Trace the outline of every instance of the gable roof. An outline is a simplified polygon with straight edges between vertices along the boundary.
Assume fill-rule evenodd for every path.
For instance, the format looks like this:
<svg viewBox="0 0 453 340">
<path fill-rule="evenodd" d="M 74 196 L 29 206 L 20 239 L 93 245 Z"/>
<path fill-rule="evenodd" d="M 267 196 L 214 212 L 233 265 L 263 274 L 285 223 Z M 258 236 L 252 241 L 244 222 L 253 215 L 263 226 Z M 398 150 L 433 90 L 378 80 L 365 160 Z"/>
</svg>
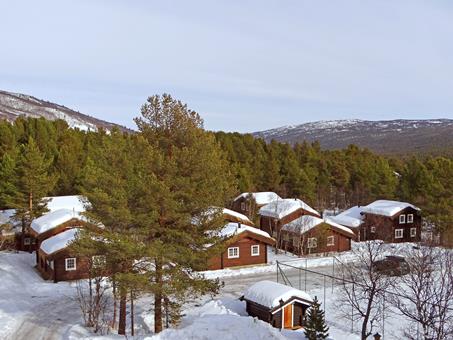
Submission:
<svg viewBox="0 0 453 340">
<path fill-rule="evenodd" d="M 43 241 L 40 246 L 41 250 L 48 255 L 51 255 L 57 252 L 66 248 L 75 240 L 76 236 L 80 229 L 76 228 L 72 229 L 69 229 L 63 232 L 49 238 Z"/>
<path fill-rule="evenodd" d="M 302 234 L 322 224 L 326 224 L 341 233 L 349 237 L 353 237 L 355 236 L 352 230 L 344 226 L 338 224 L 328 219 L 324 219 L 316 217 L 309 215 L 304 215 L 282 226 L 282 230 Z"/>
<path fill-rule="evenodd" d="M 47 208 L 49 212 L 53 212 L 62 209 L 68 209 L 77 212 L 86 212 L 86 204 L 89 204 L 84 196 L 78 195 L 72 195 L 68 196 L 62 196 L 46 197 L 42 199 L 47 201 Z"/>
<path fill-rule="evenodd" d="M 361 225 L 363 221 L 363 217 L 362 213 L 363 209 L 363 206 L 354 206 L 334 216 L 330 216 L 329 219 L 339 224 L 344 226 L 356 228 L 360 226 Z"/>
<path fill-rule="evenodd" d="M 61 225 L 73 219 L 77 219 L 81 221 L 86 221 L 85 217 L 79 213 L 68 209 L 60 209 L 47 214 L 37 218 L 33 220 L 30 227 L 37 235 L 44 233 Z"/>
<path fill-rule="evenodd" d="M 368 205 L 363 207 L 363 213 L 367 213 L 386 216 L 390 217 L 409 207 L 410 207 L 416 210 L 420 210 L 419 208 L 409 203 L 405 202 L 396 201 L 388 200 L 377 200 Z"/>
<path fill-rule="evenodd" d="M 248 225 L 253 226 L 254 224 L 247 216 L 232 210 L 225 208 L 224 207 L 222 211 L 225 218 L 227 220 L 231 222 L 239 222 Z"/>
<path fill-rule="evenodd" d="M 266 232 L 260 229 L 254 227 L 241 224 L 240 227 L 238 223 L 228 223 L 218 232 L 217 236 L 222 238 L 231 239 L 244 235 L 261 241 L 264 243 L 271 245 L 275 244 L 275 240 Z"/>
<path fill-rule="evenodd" d="M 245 198 L 249 196 L 250 196 L 254 199 L 256 204 L 260 206 L 265 205 L 271 202 L 281 198 L 279 195 L 274 192 L 245 192 L 247 193 L 243 193 L 235 198 L 234 201 L 235 201 L 241 198 Z"/>
<path fill-rule="evenodd" d="M 279 199 L 272 202 L 262 207 L 259 211 L 259 215 L 264 216 L 280 219 L 288 215 L 297 210 L 302 209 L 306 211 L 314 214 L 320 216 L 319 212 L 318 212 L 312 208 L 306 203 L 299 199 Z"/>
<path fill-rule="evenodd" d="M 282 300 L 284 303 L 294 297 L 301 299 L 310 303 L 313 301 L 310 295 L 303 291 L 278 283 L 267 280 L 257 282 L 248 288 L 247 288 L 243 295 L 244 299 L 261 305 L 266 307 L 270 309 L 277 307 L 281 305 L 280 301 Z"/>
</svg>

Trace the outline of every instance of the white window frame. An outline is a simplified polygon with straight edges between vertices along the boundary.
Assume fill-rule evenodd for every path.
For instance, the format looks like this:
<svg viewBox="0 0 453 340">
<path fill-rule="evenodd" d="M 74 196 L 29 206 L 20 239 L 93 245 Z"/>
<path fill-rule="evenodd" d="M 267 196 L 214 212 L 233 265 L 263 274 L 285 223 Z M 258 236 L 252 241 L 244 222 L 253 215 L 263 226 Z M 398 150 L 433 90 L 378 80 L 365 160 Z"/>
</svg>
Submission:
<svg viewBox="0 0 453 340">
<path fill-rule="evenodd" d="M 76 258 L 65 258 L 65 270 L 68 271 L 75 271 L 77 268 L 77 263 Z M 72 260 L 74 261 L 74 265 L 73 267 L 69 267 L 68 264 Z"/>
<path fill-rule="evenodd" d="M 326 245 L 329 246 L 334 246 L 335 244 L 335 237 L 333 236 L 329 236 L 327 237 L 327 241 Z"/>
<path fill-rule="evenodd" d="M 404 237 L 404 229 L 395 229 L 395 239 L 399 239 Z"/>
<path fill-rule="evenodd" d="M 239 251 L 239 247 L 229 247 L 227 251 L 227 255 L 228 259 L 230 259 L 239 258 L 240 256 Z"/>
<path fill-rule="evenodd" d="M 25 239 L 24 237 L 24 245 L 31 245 L 31 238 L 30 237 L 26 237 Z"/>
<path fill-rule="evenodd" d="M 376 231 L 376 227 L 375 226 L 371 226 L 370 229 L 370 233 L 373 233 L 373 235 Z"/>
<path fill-rule="evenodd" d="M 410 227 L 410 237 L 416 237 L 417 235 L 417 229 L 416 227 L 412 227 L 411 229 Z"/>
<path fill-rule="evenodd" d="M 317 238 L 315 237 L 311 237 L 313 238 L 308 238 L 307 243 L 307 248 L 317 248 Z"/>
<path fill-rule="evenodd" d="M 245 202 L 241 202 L 241 210 L 246 211 L 246 207 Z"/>
<path fill-rule="evenodd" d="M 412 214 L 408 214 L 407 217 L 406 223 L 413 223 L 414 219 L 414 215 Z"/>
<path fill-rule="evenodd" d="M 405 224 L 406 222 L 406 216 L 405 214 L 401 214 L 399 217 L 399 224 Z"/>
<path fill-rule="evenodd" d="M 251 248 L 251 256 L 259 256 L 260 254 L 260 246 L 258 245 L 252 245 Z M 255 250 L 257 249 L 257 251 L 253 251 Z"/>
</svg>

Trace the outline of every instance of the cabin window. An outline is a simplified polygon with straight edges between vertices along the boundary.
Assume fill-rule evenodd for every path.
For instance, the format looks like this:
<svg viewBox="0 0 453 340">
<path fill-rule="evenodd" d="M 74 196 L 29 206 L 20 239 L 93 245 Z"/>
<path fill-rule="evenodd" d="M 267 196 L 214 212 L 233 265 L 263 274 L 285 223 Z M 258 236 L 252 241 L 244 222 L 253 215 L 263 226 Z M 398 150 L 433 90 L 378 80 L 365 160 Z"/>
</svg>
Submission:
<svg viewBox="0 0 453 340">
<path fill-rule="evenodd" d="M 371 233 L 375 233 L 376 231 L 376 227 L 375 226 L 371 226 L 370 231 Z"/>
<path fill-rule="evenodd" d="M 294 247 L 298 247 L 300 243 L 300 238 L 298 237 L 294 237 L 293 240 L 293 245 Z"/>
<path fill-rule="evenodd" d="M 36 240 L 37 241 L 35 238 L 31 238 L 31 242 L 32 244 L 36 244 Z"/>
<path fill-rule="evenodd" d="M 230 259 L 235 258 L 239 258 L 239 247 L 231 247 L 229 248 L 228 249 L 228 258 Z"/>
<path fill-rule="evenodd" d="M 308 248 L 316 248 L 317 246 L 317 238 L 308 238 Z"/>
<path fill-rule="evenodd" d="M 408 214 L 407 217 L 407 223 L 413 223 L 414 219 L 413 214 Z"/>
<path fill-rule="evenodd" d="M 24 238 L 24 245 L 30 245 L 31 243 L 31 239 L 27 237 L 28 238 Z"/>
<path fill-rule="evenodd" d="M 68 271 L 72 271 L 76 270 L 76 258 L 66 258 L 65 261 L 65 270 Z"/>
<path fill-rule="evenodd" d="M 410 236 L 412 237 L 416 237 L 417 233 L 417 228 L 410 228 Z"/>
<path fill-rule="evenodd" d="M 260 252 L 260 246 L 258 245 L 252 245 L 251 248 L 251 256 L 259 256 Z"/>
<path fill-rule="evenodd" d="M 49 266 L 53 271 L 54 269 L 54 261 L 52 261 L 54 260 L 50 261 Z"/>
<path fill-rule="evenodd" d="M 289 240 L 289 234 L 287 233 L 283 233 L 283 240 L 288 242 Z"/>
<path fill-rule="evenodd" d="M 327 239 L 327 246 L 334 246 L 334 236 L 328 236 Z"/>
<path fill-rule="evenodd" d="M 395 236 L 396 240 L 398 238 L 403 238 L 403 229 L 395 229 Z"/>
<path fill-rule="evenodd" d="M 105 266 L 106 262 L 106 257 L 103 255 L 94 255 L 96 256 L 92 256 L 92 264 L 93 268 L 100 268 L 104 266 Z"/>
<path fill-rule="evenodd" d="M 406 216 L 403 214 L 399 216 L 399 223 L 401 224 L 405 224 L 406 222 Z"/>
<path fill-rule="evenodd" d="M 244 211 L 246 210 L 246 207 L 245 202 L 241 202 L 241 210 Z"/>
</svg>

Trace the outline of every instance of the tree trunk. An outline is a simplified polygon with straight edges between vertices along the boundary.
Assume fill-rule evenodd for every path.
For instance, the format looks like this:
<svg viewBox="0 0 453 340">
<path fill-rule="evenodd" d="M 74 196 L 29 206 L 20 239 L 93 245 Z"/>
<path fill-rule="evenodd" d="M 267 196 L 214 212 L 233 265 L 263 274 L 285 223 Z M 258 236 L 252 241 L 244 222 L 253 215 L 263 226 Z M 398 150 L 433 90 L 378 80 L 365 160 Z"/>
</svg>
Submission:
<svg viewBox="0 0 453 340">
<path fill-rule="evenodd" d="M 133 292 L 131 289 L 130 296 L 130 301 L 131 299 L 130 305 L 131 314 L 130 312 L 131 331 L 131 336 L 133 336 L 135 335 L 134 326 L 134 299 Z"/>
<path fill-rule="evenodd" d="M 117 291 L 115 278 L 113 276 L 112 290 L 113 288 L 113 318 L 111 327 L 114 329 L 116 328 L 117 310 Z"/>
<path fill-rule="evenodd" d="M 126 291 L 122 288 L 120 288 L 120 304 L 119 319 L 118 334 L 123 335 L 127 334 L 126 333 L 126 300 L 127 296 L 126 295 Z"/>
<path fill-rule="evenodd" d="M 155 293 L 154 294 L 154 312 L 155 332 L 156 334 L 162 331 L 163 327 L 162 326 L 162 288 L 163 284 L 162 279 L 162 265 L 158 259 L 157 258 L 155 262 L 156 266 L 156 278 L 155 278 L 157 289 Z"/>
</svg>

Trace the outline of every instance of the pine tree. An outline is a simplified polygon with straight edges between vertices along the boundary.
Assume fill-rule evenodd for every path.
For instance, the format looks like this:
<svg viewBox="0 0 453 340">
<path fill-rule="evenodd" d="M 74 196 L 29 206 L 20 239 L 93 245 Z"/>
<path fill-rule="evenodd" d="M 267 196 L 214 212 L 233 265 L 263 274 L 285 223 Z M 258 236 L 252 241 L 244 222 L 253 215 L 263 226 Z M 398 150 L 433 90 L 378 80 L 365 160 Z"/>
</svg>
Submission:
<svg viewBox="0 0 453 340">
<path fill-rule="evenodd" d="M 327 339 L 329 335 L 329 328 L 325 321 L 325 312 L 320 308 L 320 304 L 316 296 L 314 297 L 313 303 L 308 310 L 307 320 L 305 327 L 305 336 L 310 340 Z"/>
<path fill-rule="evenodd" d="M 228 171 L 229 167 L 222 152 L 213 135 L 203 130 L 203 122 L 198 114 L 179 101 L 173 99 L 170 95 L 151 96 L 142 108 L 142 117 L 135 119 L 140 132 L 154 149 L 160 159 L 153 166 L 157 187 L 151 190 L 146 183 L 138 187 L 140 200 L 137 204 L 146 208 L 146 202 L 154 202 L 157 208 L 155 218 L 147 218 L 145 225 L 148 229 L 147 246 L 153 253 L 146 256 L 153 259 L 153 268 L 149 271 L 150 291 L 154 294 L 155 330 L 156 334 L 163 329 L 163 313 L 165 304 L 169 309 L 169 315 L 173 316 L 173 323 L 178 321 L 181 306 L 188 297 L 218 291 L 218 282 L 204 279 L 192 272 L 206 268 L 208 259 L 213 255 L 205 245 L 217 242 L 212 232 L 224 226 L 221 218 L 210 221 L 200 218 L 211 206 L 223 206 L 233 193 L 234 179 Z M 200 222 L 194 223 L 194 218 Z"/>
<path fill-rule="evenodd" d="M 15 218 L 22 223 L 22 234 L 24 235 L 26 229 L 34 218 L 38 217 L 47 210 L 46 203 L 42 200 L 55 186 L 56 178 L 50 175 L 49 170 L 52 160 L 46 159 L 44 154 L 40 150 L 32 137 L 29 137 L 27 145 L 23 146 L 20 155 L 17 168 L 17 174 L 18 178 L 16 195 L 12 199 L 13 202 L 12 207 L 16 209 Z"/>
</svg>

